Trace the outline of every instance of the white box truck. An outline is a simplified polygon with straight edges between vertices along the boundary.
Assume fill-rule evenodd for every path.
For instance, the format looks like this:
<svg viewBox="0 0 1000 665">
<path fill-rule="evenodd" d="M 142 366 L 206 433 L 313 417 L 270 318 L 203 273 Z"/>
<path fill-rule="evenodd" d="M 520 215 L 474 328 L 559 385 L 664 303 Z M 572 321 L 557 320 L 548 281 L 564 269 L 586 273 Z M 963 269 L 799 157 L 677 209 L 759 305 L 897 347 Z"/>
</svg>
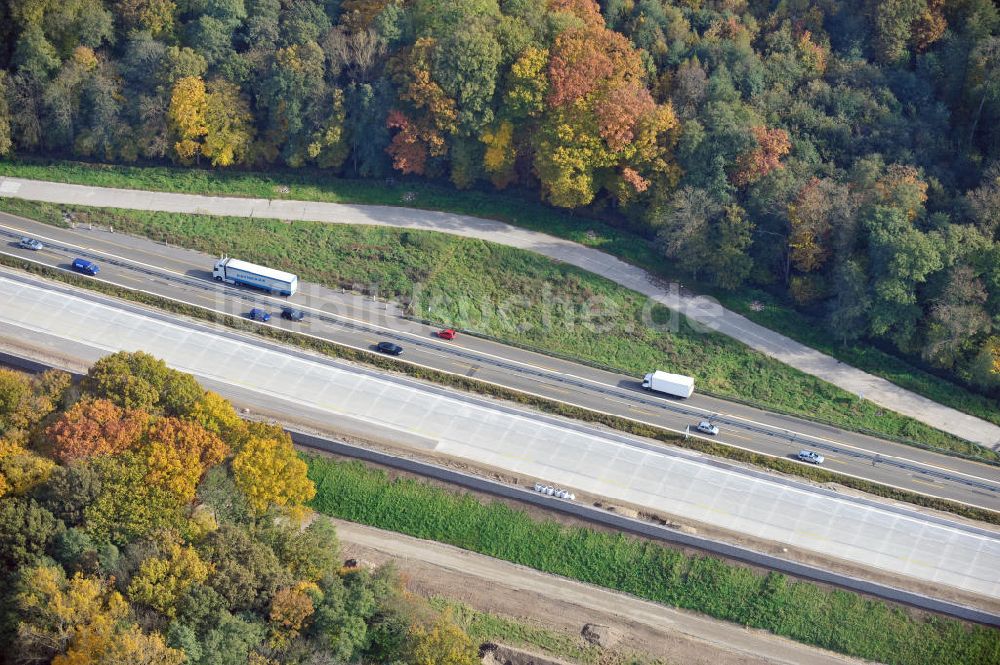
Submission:
<svg viewBox="0 0 1000 665">
<path fill-rule="evenodd" d="M 216 280 L 229 284 L 240 284 L 257 288 L 276 294 L 287 296 L 294 294 L 297 289 L 297 276 L 293 274 L 231 258 L 222 258 L 214 265 L 213 274 Z"/>
<path fill-rule="evenodd" d="M 663 393 L 677 397 L 686 398 L 691 396 L 694 391 L 694 381 L 692 377 L 660 371 L 655 371 L 646 375 L 641 386 L 645 389 Z"/>
</svg>

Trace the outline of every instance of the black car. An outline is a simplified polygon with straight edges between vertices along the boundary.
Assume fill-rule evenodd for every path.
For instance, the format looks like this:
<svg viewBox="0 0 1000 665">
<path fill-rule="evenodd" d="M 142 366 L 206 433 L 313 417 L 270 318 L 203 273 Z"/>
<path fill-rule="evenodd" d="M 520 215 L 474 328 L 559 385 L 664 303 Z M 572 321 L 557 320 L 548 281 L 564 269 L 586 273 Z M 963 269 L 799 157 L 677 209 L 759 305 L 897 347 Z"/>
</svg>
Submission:
<svg viewBox="0 0 1000 665">
<path fill-rule="evenodd" d="M 281 311 L 281 317 L 291 321 L 301 321 L 305 317 L 305 313 L 301 310 L 290 307 L 283 307 Z"/>
<path fill-rule="evenodd" d="M 377 344 L 377 351 L 391 355 L 400 355 L 404 351 L 402 347 L 391 342 L 384 341 Z"/>
</svg>

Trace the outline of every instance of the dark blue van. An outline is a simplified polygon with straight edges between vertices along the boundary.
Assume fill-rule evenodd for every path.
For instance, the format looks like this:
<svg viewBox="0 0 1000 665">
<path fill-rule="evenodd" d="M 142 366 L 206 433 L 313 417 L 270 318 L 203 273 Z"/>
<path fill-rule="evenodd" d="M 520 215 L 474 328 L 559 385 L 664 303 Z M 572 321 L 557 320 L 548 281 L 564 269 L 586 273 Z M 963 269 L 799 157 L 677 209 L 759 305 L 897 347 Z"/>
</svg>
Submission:
<svg viewBox="0 0 1000 665">
<path fill-rule="evenodd" d="M 72 263 L 72 267 L 75 271 L 92 276 L 96 276 L 99 271 L 99 267 L 97 264 L 81 258 L 76 258 Z"/>
</svg>

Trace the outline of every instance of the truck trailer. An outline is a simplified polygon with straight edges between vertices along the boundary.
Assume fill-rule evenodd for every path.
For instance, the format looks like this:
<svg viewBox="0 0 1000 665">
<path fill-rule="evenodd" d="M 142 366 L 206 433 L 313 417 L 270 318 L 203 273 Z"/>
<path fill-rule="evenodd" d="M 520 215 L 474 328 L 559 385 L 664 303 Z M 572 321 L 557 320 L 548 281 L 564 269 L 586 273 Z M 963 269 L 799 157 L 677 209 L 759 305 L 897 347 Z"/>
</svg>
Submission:
<svg viewBox="0 0 1000 665">
<path fill-rule="evenodd" d="M 643 380 L 642 387 L 645 389 L 663 393 L 677 397 L 686 398 L 690 397 L 694 391 L 694 381 L 692 377 L 676 374 L 669 373 L 657 370 L 646 375 Z"/>
<path fill-rule="evenodd" d="M 213 274 L 216 280 L 229 284 L 239 284 L 258 288 L 277 295 L 292 296 L 297 290 L 297 276 L 293 274 L 231 258 L 222 258 L 214 265 Z"/>
</svg>

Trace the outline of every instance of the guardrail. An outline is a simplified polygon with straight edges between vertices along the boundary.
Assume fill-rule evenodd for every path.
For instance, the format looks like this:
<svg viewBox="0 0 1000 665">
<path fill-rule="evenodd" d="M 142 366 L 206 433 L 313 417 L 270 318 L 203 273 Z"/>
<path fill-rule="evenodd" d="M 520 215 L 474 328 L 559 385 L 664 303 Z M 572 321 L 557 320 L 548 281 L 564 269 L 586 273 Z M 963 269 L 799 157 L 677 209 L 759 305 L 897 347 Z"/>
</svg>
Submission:
<svg viewBox="0 0 1000 665">
<path fill-rule="evenodd" d="M 831 572 L 825 569 L 784 559 L 771 555 L 609 512 L 584 504 L 559 499 L 524 488 L 505 484 L 413 459 L 403 458 L 286 428 L 296 444 L 390 467 L 478 491 L 561 512 L 587 521 L 656 540 L 693 548 L 730 559 L 768 568 L 811 581 L 824 583 L 906 605 L 992 626 L 1000 626 L 1000 616 L 953 602 L 932 598 L 894 587 Z"/>
</svg>

